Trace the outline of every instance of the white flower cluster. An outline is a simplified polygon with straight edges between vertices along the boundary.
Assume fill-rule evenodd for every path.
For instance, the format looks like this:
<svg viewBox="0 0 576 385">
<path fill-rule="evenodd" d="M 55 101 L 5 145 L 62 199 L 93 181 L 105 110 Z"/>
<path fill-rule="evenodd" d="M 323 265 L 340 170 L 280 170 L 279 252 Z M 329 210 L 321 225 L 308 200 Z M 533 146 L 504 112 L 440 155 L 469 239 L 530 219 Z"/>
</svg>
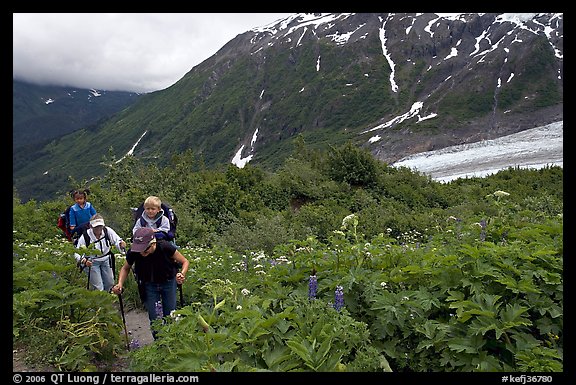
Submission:
<svg viewBox="0 0 576 385">
<path fill-rule="evenodd" d="M 170 312 L 170 317 L 174 319 L 176 323 L 177 322 L 179 321 L 183 318 L 181 314 L 177 314 L 175 309 Z"/>
<path fill-rule="evenodd" d="M 343 219 L 341 227 L 341 230 L 343 230 L 347 229 L 349 225 L 351 225 L 355 227 L 358 225 L 358 218 L 356 214 L 350 214 Z"/>
<path fill-rule="evenodd" d="M 281 256 L 277 258 L 276 257 L 275 262 L 278 264 L 289 264 L 292 262 L 285 256 Z"/>
</svg>

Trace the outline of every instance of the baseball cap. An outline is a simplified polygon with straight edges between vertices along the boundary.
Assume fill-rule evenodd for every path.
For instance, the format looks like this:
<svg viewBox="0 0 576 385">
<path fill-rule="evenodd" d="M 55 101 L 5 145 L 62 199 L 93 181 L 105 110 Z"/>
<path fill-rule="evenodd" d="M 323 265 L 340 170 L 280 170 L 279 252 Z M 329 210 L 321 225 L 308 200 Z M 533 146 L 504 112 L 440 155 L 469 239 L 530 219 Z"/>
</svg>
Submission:
<svg viewBox="0 0 576 385">
<path fill-rule="evenodd" d="M 131 246 L 131 250 L 139 253 L 145 250 L 155 238 L 153 229 L 147 227 L 145 228 L 141 228 L 137 229 L 133 236 L 133 242 Z"/>
</svg>

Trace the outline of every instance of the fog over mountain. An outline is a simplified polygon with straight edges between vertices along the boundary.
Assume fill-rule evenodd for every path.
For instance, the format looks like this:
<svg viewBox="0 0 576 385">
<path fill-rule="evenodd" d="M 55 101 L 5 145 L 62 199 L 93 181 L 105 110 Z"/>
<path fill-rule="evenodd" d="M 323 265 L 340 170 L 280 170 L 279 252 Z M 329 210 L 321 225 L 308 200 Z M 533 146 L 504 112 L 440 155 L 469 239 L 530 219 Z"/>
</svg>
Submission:
<svg viewBox="0 0 576 385">
<path fill-rule="evenodd" d="M 53 12 L 47 13 L 13 13 L 13 78 L 35 84 L 115 91 L 146 93 L 164 89 L 180 79 L 189 69 L 212 55 L 226 42 L 250 28 L 288 16 L 289 13 L 216 13 L 159 12 L 153 13 L 140 12 L 132 13 L 72 13 Z"/>
</svg>

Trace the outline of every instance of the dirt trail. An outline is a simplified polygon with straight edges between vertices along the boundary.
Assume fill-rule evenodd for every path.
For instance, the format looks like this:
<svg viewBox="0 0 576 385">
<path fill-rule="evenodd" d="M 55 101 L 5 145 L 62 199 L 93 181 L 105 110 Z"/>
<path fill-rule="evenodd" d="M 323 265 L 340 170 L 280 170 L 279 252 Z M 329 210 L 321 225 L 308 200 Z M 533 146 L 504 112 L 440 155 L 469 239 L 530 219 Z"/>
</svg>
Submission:
<svg viewBox="0 0 576 385">
<path fill-rule="evenodd" d="M 125 314 L 127 330 L 128 330 L 128 336 L 130 341 L 138 341 L 140 346 L 144 346 L 149 344 L 153 342 L 153 338 L 150 329 L 150 325 L 147 312 L 143 310 L 139 309 L 134 309 L 129 311 Z"/>
</svg>

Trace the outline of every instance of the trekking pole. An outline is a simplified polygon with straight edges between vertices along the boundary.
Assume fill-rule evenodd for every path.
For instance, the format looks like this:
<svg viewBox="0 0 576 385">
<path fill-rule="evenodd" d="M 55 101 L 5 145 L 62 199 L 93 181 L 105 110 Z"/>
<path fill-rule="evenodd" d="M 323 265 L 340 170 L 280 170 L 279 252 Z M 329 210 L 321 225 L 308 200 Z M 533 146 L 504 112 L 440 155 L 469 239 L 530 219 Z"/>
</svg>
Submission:
<svg viewBox="0 0 576 385">
<path fill-rule="evenodd" d="M 129 340 L 126 322 L 123 303 L 122 293 L 121 293 L 119 294 L 118 294 L 120 309 L 123 322 L 123 325 L 125 334 L 126 344 L 127 350 L 130 350 Z M 113 277 L 114 281 L 116 280 L 115 263 L 115 257 L 113 253 L 110 253 L 109 258 L 110 258 L 110 262 L 113 273 Z M 121 253 L 124 254 L 126 253 L 125 249 L 121 249 Z"/>
<path fill-rule="evenodd" d="M 184 305 L 183 297 L 183 293 L 182 284 L 177 284 L 179 290 L 180 300 L 180 307 L 181 309 Z"/>
<path fill-rule="evenodd" d="M 122 318 L 126 343 L 127 350 L 130 350 L 130 347 L 128 334 L 124 309 L 122 294 L 123 293 L 119 293 L 118 296 L 119 300 L 119 304 Z M 112 292 L 112 288 L 110 288 L 110 292 Z"/>
<path fill-rule="evenodd" d="M 113 274 L 113 278 L 114 282 L 116 280 L 115 263 L 115 256 L 111 251 L 109 254 L 109 263 Z"/>
<path fill-rule="evenodd" d="M 123 323 L 127 350 L 130 350 L 129 340 L 124 310 L 122 294 L 118 294 L 118 295 L 120 307 Z"/>
<path fill-rule="evenodd" d="M 88 274 L 87 285 L 86 289 L 89 290 L 90 286 L 90 280 L 91 270 L 91 266 L 87 266 L 89 270 L 88 269 Z M 86 259 L 88 263 L 88 258 L 86 258 Z"/>
</svg>

